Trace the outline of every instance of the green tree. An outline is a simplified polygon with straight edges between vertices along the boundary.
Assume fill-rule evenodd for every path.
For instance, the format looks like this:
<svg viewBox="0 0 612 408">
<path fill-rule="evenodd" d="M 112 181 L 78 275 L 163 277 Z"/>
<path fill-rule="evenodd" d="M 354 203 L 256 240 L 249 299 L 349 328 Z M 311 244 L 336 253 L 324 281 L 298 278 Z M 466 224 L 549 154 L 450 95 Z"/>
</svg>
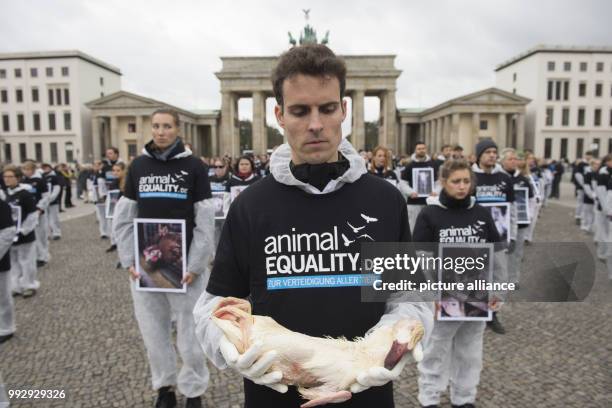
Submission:
<svg viewBox="0 0 612 408">
<path fill-rule="evenodd" d="M 378 145 L 379 127 L 378 121 L 365 121 L 365 150 L 371 151 Z"/>
</svg>

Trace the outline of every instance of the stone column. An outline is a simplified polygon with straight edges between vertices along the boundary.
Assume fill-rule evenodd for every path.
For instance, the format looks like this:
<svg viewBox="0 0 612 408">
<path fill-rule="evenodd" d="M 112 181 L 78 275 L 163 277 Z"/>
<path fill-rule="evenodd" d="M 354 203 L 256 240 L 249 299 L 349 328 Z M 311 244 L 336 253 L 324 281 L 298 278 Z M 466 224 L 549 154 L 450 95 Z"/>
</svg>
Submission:
<svg viewBox="0 0 612 408">
<path fill-rule="evenodd" d="M 526 147 L 525 144 L 525 115 L 526 114 L 521 113 L 517 114 L 516 124 L 517 140 L 517 144 L 516 148 L 520 149 L 524 149 Z"/>
<path fill-rule="evenodd" d="M 255 155 L 265 153 L 266 149 L 265 144 L 266 146 L 265 113 L 265 97 L 263 91 L 256 91 L 252 93 L 253 114 L 252 129 L 252 144 Z"/>
<path fill-rule="evenodd" d="M 143 116 L 137 114 L 136 119 L 136 123 L 137 145 L 137 155 L 138 155 L 144 146 L 145 142 L 144 136 L 143 121 L 144 123 Z"/>
<path fill-rule="evenodd" d="M 213 156 L 219 156 L 220 154 L 218 146 L 219 146 L 218 140 L 217 123 L 210 125 L 211 150 L 212 157 Z"/>
<path fill-rule="evenodd" d="M 365 94 L 363 90 L 356 90 L 352 92 L 352 144 L 356 150 L 365 149 L 365 131 L 364 108 L 364 100 Z"/>
<path fill-rule="evenodd" d="M 472 136 L 471 143 L 472 147 L 470 149 L 477 143 L 480 130 L 480 114 L 477 112 L 472 114 L 472 133 L 471 138 Z M 464 146 L 465 150 L 466 146 Z"/>
<path fill-rule="evenodd" d="M 451 144 L 459 144 L 459 137 L 460 119 L 460 115 L 459 113 L 455 113 L 451 115 L 450 135 L 449 139 Z"/>
<path fill-rule="evenodd" d="M 499 113 L 497 123 L 498 127 L 497 132 L 497 143 L 500 149 L 501 150 L 509 145 L 508 141 L 507 132 L 507 121 L 505 113 Z"/>
<path fill-rule="evenodd" d="M 395 153 L 398 155 L 405 154 L 407 151 L 407 129 L 408 125 L 400 122 L 400 145 L 398 151 Z"/>
<path fill-rule="evenodd" d="M 449 115 L 445 115 L 443 119 L 443 128 L 442 141 L 441 145 L 449 144 L 450 142 L 450 125 L 451 121 Z"/>
<path fill-rule="evenodd" d="M 110 136 L 111 146 L 114 147 L 119 148 L 118 143 L 118 117 L 116 116 L 111 116 L 110 121 Z"/>
<path fill-rule="evenodd" d="M 92 118 L 92 140 L 93 156 L 93 160 L 98 160 L 101 156 L 101 137 L 100 130 L 102 118 L 96 116 Z"/>
<path fill-rule="evenodd" d="M 236 157 L 239 155 L 239 135 L 236 130 L 237 100 L 236 96 L 230 92 L 222 92 L 222 109 L 221 122 L 220 155 L 230 154 L 231 156 Z"/>
<path fill-rule="evenodd" d="M 385 93 L 384 100 L 384 121 L 385 145 L 396 153 L 398 151 L 397 128 L 397 115 L 395 95 L 395 90 L 389 90 Z"/>
</svg>

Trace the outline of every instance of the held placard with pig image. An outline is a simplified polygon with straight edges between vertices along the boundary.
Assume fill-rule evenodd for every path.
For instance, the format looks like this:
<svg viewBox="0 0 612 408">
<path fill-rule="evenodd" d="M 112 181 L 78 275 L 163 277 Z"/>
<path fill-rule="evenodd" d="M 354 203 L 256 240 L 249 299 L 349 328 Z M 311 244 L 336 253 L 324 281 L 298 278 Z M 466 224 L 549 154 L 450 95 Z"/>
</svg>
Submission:
<svg viewBox="0 0 612 408">
<path fill-rule="evenodd" d="M 140 291 L 186 293 L 186 285 L 181 282 L 186 273 L 186 244 L 185 221 L 173 219 L 153 219 L 135 218 L 134 223 L 134 230 L 136 270 L 140 276 L 136 283 L 136 289 Z"/>
</svg>

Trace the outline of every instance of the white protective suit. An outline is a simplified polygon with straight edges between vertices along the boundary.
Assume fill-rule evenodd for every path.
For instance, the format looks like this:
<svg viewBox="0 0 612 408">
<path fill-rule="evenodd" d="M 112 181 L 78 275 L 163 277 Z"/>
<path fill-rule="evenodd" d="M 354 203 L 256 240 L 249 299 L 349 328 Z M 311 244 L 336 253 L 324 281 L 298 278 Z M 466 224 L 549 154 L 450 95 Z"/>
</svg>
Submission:
<svg viewBox="0 0 612 408">
<path fill-rule="evenodd" d="M 291 152 L 289 145 L 285 143 L 276 149 L 270 160 L 271 173 L 277 181 L 283 184 L 296 187 L 310 194 L 327 194 L 342 188 L 343 184 L 355 182 L 366 172 L 365 162 L 348 141 L 344 138 L 339 147 L 339 151 L 350 163 L 349 169 L 340 177 L 329 182 L 322 192 L 311 185 L 296 179 L 290 170 Z M 214 324 L 210 318 L 212 312 L 222 297 L 213 295 L 205 291 L 198 301 L 194 313 L 196 324 L 196 333 L 206 355 L 215 366 L 220 369 L 224 369 L 228 366 L 219 349 L 220 340 L 223 335 L 222 331 Z M 394 299 L 387 302 L 386 311 L 377 324 L 370 331 L 384 325 L 391 325 L 402 319 L 415 319 L 423 323 L 425 333 L 422 343 L 425 348 L 433 326 L 433 303 L 429 302 L 415 303 Z"/>
<path fill-rule="evenodd" d="M 42 194 L 41 198 L 37 204 L 37 208 L 44 211 L 39 215 L 38 224 L 35 231 L 36 237 L 36 257 L 37 261 L 49 262 L 50 258 L 48 239 L 49 231 L 49 223 L 48 221 L 49 217 L 48 212 L 51 196 L 51 192 L 47 192 Z M 39 170 L 36 171 L 36 176 L 43 178 L 42 172 Z"/>
<path fill-rule="evenodd" d="M 14 333 L 16 329 L 14 314 L 14 305 L 11 290 L 11 275 L 10 271 L 0 271 L 0 336 L 8 335 Z M 10 249 L 17 232 L 15 225 L 0 230 L 0 258 L 2 258 Z"/>
<path fill-rule="evenodd" d="M 52 238 L 61 237 L 61 232 L 59 216 L 60 204 L 49 204 L 48 209 L 48 223 Z M 60 194 L 61 192 L 61 186 L 57 185 L 53 185 L 51 193 L 50 191 L 49 203 L 53 203 Z M 56 175 L 55 171 L 52 171 L 48 174 Z"/>
<path fill-rule="evenodd" d="M 193 308 L 206 285 L 210 274 L 209 261 L 214 249 L 214 206 L 210 198 L 194 203 L 194 209 L 196 226 L 193 231 L 193 238 L 188 252 L 187 271 L 198 275 L 188 287 L 187 294 L 142 292 L 135 290 L 135 282 L 131 283 L 135 314 L 145 345 L 151 369 L 153 390 L 166 386 L 177 386 L 179 392 L 188 398 L 202 396 L 208 387 L 209 375 L 204 355 L 195 335 L 195 327 L 193 315 Z M 124 196 L 117 202 L 112 223 L 112 232 L 116 240 L 121 265 L 126 268 L 134 265 L 134 230 L 133 221 L 137 214 L 137 202 Z M 182 365 L 179 372 L 171 335 L 171 318 L 176 317 L 177 329 L 177 347 L 182 361 Z M 174 160 L 192 154 L 187 148 L 183 154 L 175 156 Z M 143 154 L 149 154 L 144 149 Z"/>
<path fill-rule="evenodd" d="M 483 336 L 486 325 L 486 321 L 436 321 L 428 345 L 424 350 L 423 360 L 418 364 L 419 376 L 418 382 L 419 386 L 418 401 L 423 406 L 440 405 L 440 395 L 445 392 L 450 382 L 450 397 L 452 405 L 474 404 L 483 363 Z M 494 252 L 494 265 L 493 282 L 508 282 L 508 261 L 506 252 L 500 247 Z M 428 204 L 443 206 L 440 202 L 438 197 L 431 197 L 427 199 Z M 500 299 L 505 298 L 503 293 L 493 294 Z M 430 271 L 430 280 L 437 273 Z M 472 206 L 476 200 L 472 198 Z"/>
<path fill-rule="evenodd" d="M 37 279 L 36 250 L 36 241 L 24 243 L 17 245 L 12 245 L 10 250 L 11 254 L 11 269 L 10 271 L 12 292 L 20 294 L 25 290 L 30 289 L 36 290 L 40 287 L 40 283 Z M 38 211 L 34 211 L 26 216 L 21 225 L 20 233 L 25 236 L 35 230 L 37 226 L 39 215 Z M 10 194 L 20 190 L 28 190 L 29 186 L 20 184 L 14 189 L 8 189 Z"/>
<path fill-rule="evenodd" d="M 609 228 L 607 218 L 607 185 L 599 185 L 597 178 L 593 179 L 593 186 L 597 200 L 597 203 L 601 206 L 601 210 L 598 209 L 596 203 L 595 212 L 595 231 L 594 240 L 597 245 L 597 257 L 601 260 L 605 260 L 607 252 L 607 239 L 609 232 Z M 598 177 L 604 175 L 609 177 L 608 170 L 604 162 L 598 172 Z"/>
</svg>

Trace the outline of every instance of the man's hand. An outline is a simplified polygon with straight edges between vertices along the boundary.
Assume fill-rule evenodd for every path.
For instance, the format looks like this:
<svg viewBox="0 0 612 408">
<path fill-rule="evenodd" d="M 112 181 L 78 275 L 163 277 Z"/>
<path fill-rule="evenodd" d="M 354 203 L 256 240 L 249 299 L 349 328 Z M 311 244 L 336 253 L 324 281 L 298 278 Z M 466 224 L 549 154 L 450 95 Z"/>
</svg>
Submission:
<svg viewBox="0 0 612 408">
<path fill-rule="evenodd" d="M 135 281 L 136 280 L 140 278 L 140 275 L 136 270 L 134 266 L 130 266 L 128 269 L 128 270 L 130 274 L 130 278 Z"/>
<path fill-rule="evenodd" d="M 413 192 L 410 194 L 410 198 L 414 199 L 418 198 L 418 194 L 417 192 Z"/>
<path fill-rule="evenodd" d="M 490 310 L 494 312 L 498 312 L 501 308 L 503 304 L 500 300 L 495 297 L 494 297 L 488 302 L 488 306 Z"/>
<path fill-rule="evenodd" d="M 181 283 L 182 284 L 192 285 L 191 284 L 197 277 L 199 275 L 189 272 L 182 278 Z"/>
<path fill-rule="evenodd" d="M 275 350 L 271 350 L 261 354 L 262 343 L 257 342 L 250 346 L 243 354 L 239 354 L 235 346 L 223 335 L 220 340 L 220 350 L 228 365 L 242 375 L 257 384 L 266 386 L 280 393 L 287 393 L 288 386 L 280 383 L 283 375 L 281 371 L 274 371 L 266 373 L 270 368 L 277 358 L 278 354 Z"/>
<path fill-rule="evenodd" d="M 423 351 L 420 342 L 418 342 L 412 352 L 406 353 L 393 369 L 389 370 L 381 366 L 379 367 L 372 367 L 358 375 L 355 383 L 351 385 L 350 389 L 351 393 L 356 393 L 361 392 L 371 387 L 384 385 L 390 381 L 395 381 L 399 378 L 407 362 L 412 358 L 417 362 L 421 361 L 423 357 Z"/>
</svg>

